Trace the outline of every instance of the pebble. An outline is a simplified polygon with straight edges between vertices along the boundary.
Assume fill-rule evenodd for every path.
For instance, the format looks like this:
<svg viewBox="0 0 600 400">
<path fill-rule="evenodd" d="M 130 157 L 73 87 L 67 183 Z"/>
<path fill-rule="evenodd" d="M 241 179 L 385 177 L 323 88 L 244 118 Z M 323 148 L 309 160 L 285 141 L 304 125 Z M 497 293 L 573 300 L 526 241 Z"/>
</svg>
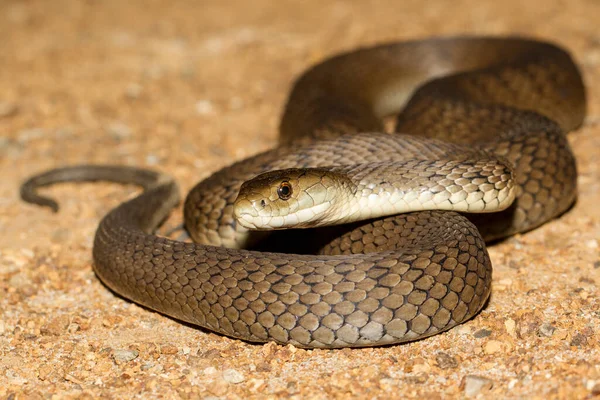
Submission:
<svg viewBox="0 0 600 400">
<path fill-rule="evenodd" d="M 228 369 L 223 372 L 223 378 L 226 382 L 234 384 L 237 384 L 245 381 L 245 378 L 243 374 L 238 371 L 234 369 Z"/>
<path fill-rule="evenodd" d="M 574 335 L 570 343 L 571 346 L 582 347 L 586 345 L 587 345 L 588 341 L 586 337 L 582 334 L 580 333 L 578 333 Z"/>
<path fill-rule="evenodd" d="M 568 336 L 569 332 L 567 329 L 556 329 L 554 335 L 557 339 L 561 340 L 565 340 Z"/>
<path fill-rule="evenodd" d="M 135 359 L 139 356 L 139 352 L 135 350 L 125 349 L 116 349 L 114 350 L 113 351 L 113 359 L 118 363 L 123 363 L 131 361 Z"/>
<path fill-rule="evenodd" d="M 9 274 L 21 271 L 28 261 L 26 258 L 17 253 L 7 252 L 0 252 L 0 274 Z"/>
<path fill-rule="evenodd" d="M 509 318 L 505 320 L 505 327 L 508 334 L 512 337 L 516 337 L 516 324 L 515 320 Z"/>
<path fill-rule="evenodd" d="M 493 381 L 489 379 L 480 376 L 474 375 L 468 375 L 463 378 L 461 385 L 464 389 L 464 392 L 467 397 L 473 397 L 477 395 L 481 392 L 491 390 L 493 386 Z"/>
<path fill-rule="evenodd" d="M 27 379 L 21 376 L 15 372 L 10 369 L 6 371 L 5 375 L 8 379 L 8 381 L 12 384 L 21 386 L 26 384 L 28 383 Z"/>
<path fill-rule="evenodd" d="M 31 284 L 31 279 L 24 273 L 18 273 L 14 275 L 9 279 L 9 286 L 15 288 L 23 288 L 28 285 Z"/>
<path fill-rule="evenodd" d="M 214 114 L 215 111 L 212 102 L 208 100 L 201 100 L 197 102 L 196 101 L 195 108 L 196 112 L 201 115 L 207 115 Z"/>
<path fill-rule="evenodd" d="M 484 351 L 486 354 L 493 354 L 498 352 L 502 349 L 503 345 L 503 343 L 499 341 L 495 340 L 491 340 L 487 342 L 485 346 Z"/>
<path fill-rule="evenodd" d="M 198 350 L 197 355 L 198 357 L 208 359 L 216 359 L 221 357 L 220 350 L 214 348 L 212 349 L 206 350 L 204 351 Z"/>
<path fill-rule="evenodd" d="M 149 165 L 154 165 L 158 164 L 159 160 L 159 158 L 157 155 L 153 154 L 148 154 L 146 158 L 146 163 Z"/>
<path fill-rule="evenodd" d="M 595 239 L 590 239 L 592 240 L 587 240 L 585 243 L 586 247 L 591 248 L 589 249 L 594 249 L 598 248 L 598 241 Z"/>
<path fill-rule="evenodd" d="M 474 333 L 474 337 L 477 338 L 483 338 L 487 337 L 491 335 L 492 331 L 484 328 L 479 330 Z"/>
<path fill-rule="evenodd" d="M 544 323 L 540 326 L 538 331 L 541 336 L 550 337 L 551 337 L 556 329 L 552 324 L 548 323 Z"/>
<path fill-rule="evenodd" d="M 436 362 L 439 368 L 444 369 L 449 369 L 456 368 L 458 365 L 456 358 L 446 353 L 442 352 L 438 352 L 436 355 Z"/>
<path fill-rule="evenodd" d="M 76 323 L 72 323 L 68 325 L 67 331 L 70 333 L 74 333 L 78 332 L 81 328 L 82 327 L 78 324 Z"/>
<path fill-rule="evenodd" d="M 140 367 L 142 371 L 146 371 L 151 369 L 154 365 L 153 363 L 146 363 L 142 365 L 140 366 L 142 367 Z"/>
<path fill-rule="evenodd" d="M 56 370 L 55 367 L 49 364 L 43 364 L 39 366 L 38 371 L 38 378 L 43 381 L 47 380 Z"/>
<path fill-rule="evenodd" d="M 259 390 L 264 384 L 265 386 L 265 380 L 261 379 L 252 379 L 249 381 L 251 389 L 254 390 Z"/>
<path fill-rule="evenodd" d="M 420 363 L 416 363 L 413 367 L 413 372 L 419 374 L 430 372 L 431 368 L 428 363 L 424 362 Z M 378 370 L 376 368 L 372 368 L 373 366 L 366 367 L 372 369 L 369 371 L 371 376 L 369 377 L 374 377 L 379 374 Z"/>
<path fill-rule="evenodd" d="M 176 346 L 172 345 L 165 345 L 161 347 L 161 354 L 170 355 L 176 354 L 178 353 L 178 349 Z"/>
<path fill-rule="evenodd" d="M 51 320 L 47 323 L 41 327 L 40 332 L 43 334 L 48 335 L 59 336 L 64 333 L 67 329 L 70 323 L 70 319 L 68 315 L 63 315 L 56 317 Z"/>
</svg>

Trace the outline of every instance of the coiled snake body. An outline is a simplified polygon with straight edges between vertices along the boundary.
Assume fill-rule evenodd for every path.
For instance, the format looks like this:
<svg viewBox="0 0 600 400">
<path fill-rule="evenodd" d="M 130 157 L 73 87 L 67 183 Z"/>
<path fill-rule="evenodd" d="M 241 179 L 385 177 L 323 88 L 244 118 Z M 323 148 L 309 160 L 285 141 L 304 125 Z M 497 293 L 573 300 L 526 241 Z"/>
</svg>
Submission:
<svg viewBox="0 0 600 400">
<path fill-rule="evenodd" d="M 565 211 L 576 198 L 576 163 L 564 134 L 581 124 L 585 111 L 585 96 L 580 74 L 567 52 L 551 44 L 518 38 L 455 37 L 389 44 L 345 53 L 318 64 L 302 75 L 293 88 L 281 122 L 281 146 L 221 170 L 192 189 L 185 202 L 186 229 L 197 243 L 176 242 L 152 233 L 179 200 L 177 184 L 166 175 L 128 167 L 79 166 L 54 170 L 32 178 L 22 186 L 23 199 L 57 208 L 53 201 L 36 195 L 35 188 L 60 181 L 107 180 L 141 184 L 146 190 L 140 196 L 117 207 L 101 221 L 95 239 L 93 252 L 95 272 L 106 285 L 124 297 L 165 314 L 223 334 L 253 342 L 275 341 L 305 347 L 355 347 L 399 343 L 440 333 L 472 317 L 482 308 L 490 292 L 492 269 L 484 241 L 532 229 Z M 246 228 L 326 225 L 368 219 L 349 228 L 323 247 L 321 254 L 287 254 L 242 250 L 255 238 Z M 383 118 L 398 114 L 393 134 L 384 133 Z M 468 219 L 455 211 L 476 212 Z"/>
</svg>

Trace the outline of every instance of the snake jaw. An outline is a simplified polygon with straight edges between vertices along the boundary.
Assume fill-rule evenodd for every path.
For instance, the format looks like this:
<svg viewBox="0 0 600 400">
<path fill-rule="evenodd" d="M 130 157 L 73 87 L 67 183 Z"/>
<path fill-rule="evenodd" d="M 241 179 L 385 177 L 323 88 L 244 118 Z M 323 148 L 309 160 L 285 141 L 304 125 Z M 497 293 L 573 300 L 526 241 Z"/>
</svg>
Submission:
<svg viewBox="0 0 600 400">
<path fill-rule="evenodd" d="M 253 210 L 254 206 L 246 204 L 242 204 L 238 207 L 234 208 L 234 214 L 238 223 L 245 228 L 251 230 L 273 230 L 291 228 L 300 228 L 311 227 L 320 220 L 327 214 L 327 210 L 331 207 L 331 203 L 323 203 L 310 208 L 300 210 L 295 213 L 291 213 L 287 215 L 257 215 L 251 212 L 245 212 L 246 207 Z"/>
<path fill-rule="evenodd" d="M 255 192 L 242 194 L 242 191 L 234 203 L 234 215 L 238 223 L 246 229 L 255 230 L 274 230 L 278 229 L 312 227 L 330 216 L 333 202 L 325 198 L 318 202 L 314 202 L 315 198 L 305 193 L 295 198 L 286 201 L 282 204 L 281 200 L 272 198 L 273 196 L 266 197 Z"/>
</svg>

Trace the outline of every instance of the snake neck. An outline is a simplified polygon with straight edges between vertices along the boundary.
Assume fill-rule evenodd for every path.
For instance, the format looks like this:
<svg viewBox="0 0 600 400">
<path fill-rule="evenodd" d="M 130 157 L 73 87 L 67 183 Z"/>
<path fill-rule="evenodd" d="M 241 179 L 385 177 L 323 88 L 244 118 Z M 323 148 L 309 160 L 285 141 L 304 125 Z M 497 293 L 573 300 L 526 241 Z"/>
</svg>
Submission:
<svg viewBox="0 0 600 400">
<path fill-rule="evenodd" d="M 402 162 L 380 163 L 331 168 L 336 173 L 345 176 L 351 184 L 353 190 L 339 195 L 327 214 L 328 218 L 322 220 L 322 225 L 330 225 L 393 215 L 407 212 L 431 210 L 447 210 L 474 213 L 483 213 L 500 211 L 509 207 L 515 199 L 516 190 L 512 167 L 502 160 L 492 158 L 471 162 L 448 160 L 411 160 Z"/>
</svg>

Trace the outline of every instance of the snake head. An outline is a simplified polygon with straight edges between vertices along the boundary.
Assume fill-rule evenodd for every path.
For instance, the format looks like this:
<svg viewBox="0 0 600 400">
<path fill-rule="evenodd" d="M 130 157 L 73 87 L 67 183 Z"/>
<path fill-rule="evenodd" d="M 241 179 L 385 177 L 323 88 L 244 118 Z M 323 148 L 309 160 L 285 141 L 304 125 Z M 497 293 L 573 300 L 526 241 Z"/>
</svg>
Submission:
<svg viewBox="0 0 600 400">
<path fill-rule="evenodd" d="M 250 180 L 243 183 L 234 205 L 234 215 L 238 222 L 245 228 L 255 230 L 267 230 L 291 228 L 303 228 L 324 225 L 331 215 L 335 206 L 347 191 L 347 186 L 352 184 L 345 176 L 322 168 L 308 168 L 304 169 L 288 169 L 273 171 L 261 174 Z"/>
</svg>

